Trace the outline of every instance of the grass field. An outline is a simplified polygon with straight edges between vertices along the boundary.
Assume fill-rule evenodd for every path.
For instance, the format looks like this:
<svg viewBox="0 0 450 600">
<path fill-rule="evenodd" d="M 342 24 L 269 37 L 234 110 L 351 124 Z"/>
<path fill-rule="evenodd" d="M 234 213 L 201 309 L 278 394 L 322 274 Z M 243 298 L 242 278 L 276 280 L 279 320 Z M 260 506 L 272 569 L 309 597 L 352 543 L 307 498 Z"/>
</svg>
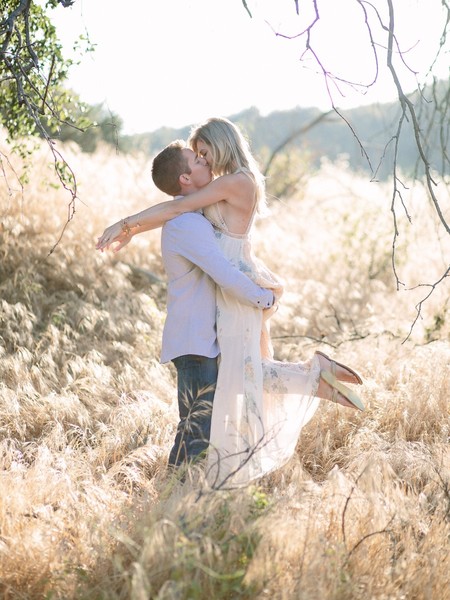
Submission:
<svg viewBox="0 0 450 600">
<path fill-rule="evenodd" d="M 424 192 L 414 187 L 405 196 L 411 220 L 397 207 L 399 225 L 397 273 L 403 284 L 397 291 L 391 263 L 393 231 L 389 184 L 372 183 L 351 172 L 346 164 L 323 164 L 295 197 L 272 201 L 272 215 L 259 223 L 254 238 L 256 254 L 285 279 L 287 292 L 271 326 L 278 359 L 305 360 L 318 348 L 354 366 L 363 376 L 362 397 L 368 409 L 363 414 L 324 402 L 302 433 L 295 457 L 285 468 L 245 490 L 212 492 L 203 484 L 201 472 L 194 472 L 183 486 L 172 479 L 165 466 L 177 422 L 174 368 L 158 364 L 165 305 L 165 283 L 159 252 L 159 231 L 146 233 L 116 254 L 95 252 L 95 240 L 107 225 L 163 198 L 152 187 L 148 160 L 122 156 L 105 149 L 86 156 L 69 147 L 64 152 L 78 177 L 79 195 L 75 214 L 57 248 L 49 255 L 65 223 L 70 197 L 56 184 L 45 148 L 34 156 L 29 182 L 23 192 L 3 149 L 0 188 L 0 597 L 7 599 L 39 599 L 134 600 L 155 599 L 450 600 L 450 410 L 450 328 L 449 279 L 442 281 L 424 304 L 412 331 L 417 305 L 431 290 L 419 285 L 437 282 L 450 260 L 450 239 L 440 231 Z M 448 195 L 442 204 L 449 217 Z"/>
</svg>

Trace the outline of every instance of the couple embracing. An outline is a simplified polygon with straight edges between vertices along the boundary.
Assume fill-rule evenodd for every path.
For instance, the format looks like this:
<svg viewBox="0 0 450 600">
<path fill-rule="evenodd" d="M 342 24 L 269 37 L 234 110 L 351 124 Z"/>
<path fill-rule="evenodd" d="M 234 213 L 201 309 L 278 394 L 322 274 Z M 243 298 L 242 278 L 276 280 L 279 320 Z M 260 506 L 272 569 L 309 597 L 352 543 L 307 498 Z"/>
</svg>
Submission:
<svg viewBox="0 0 450 600">
<path fill-rule="evenodd" d="M 167 316 L 163 333 L 161 362 L 172 361 L 177 369 L 179 420 L 175 441 L 169 457 L 169 465 L 178 466 L 206 457 L 206 477 L 213 487 L 245 484 L 282 466 L 293 455 L 302 427 L 313 417 L 321 398 L 364 411 L 360 398 L 345 383 L 359 384 L 363 381 L 355 371 L 317 351 L 306 364 L 274 361 L 269 331 L 269 320 L 283 291 L 282 283 L 251 251 L 251 229 L 258 214 L 264 213 L 266 206 L 264 179 L 239 128 L 226 119 L 212 118 L 192 131 L 187 145 L 179 141 L 172 143 L 155 157 L 152 167 L 152 177 L 157 187 L 173 198 L 109 226 L 98 240 L 97 248 L 102 250 L 116 243 L 116 251 L 128 243 L 134 235 L 162 226 L 161 245 L 163 262 L 168 278 Z"/>
</svg>

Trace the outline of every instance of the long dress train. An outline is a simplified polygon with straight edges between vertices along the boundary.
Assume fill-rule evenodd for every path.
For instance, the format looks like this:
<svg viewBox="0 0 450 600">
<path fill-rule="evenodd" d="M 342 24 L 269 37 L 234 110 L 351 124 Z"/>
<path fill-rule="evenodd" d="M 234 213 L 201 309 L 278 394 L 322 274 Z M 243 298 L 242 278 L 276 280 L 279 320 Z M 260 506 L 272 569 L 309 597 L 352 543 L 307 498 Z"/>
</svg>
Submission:
<svg viewBox="0 0 450 600">
<path fill-rule="evenodd" d="M 221 353 L 217 386 L 214 399 L 207 470 L 207 478 L 211 485 L 216 488 L 245 484 L 282 466 L 292 457 L 302 428 L 313 416 L 319 405 L 319 399 L 315 396 L 320 379 L 320 365 L 317 357 L 306 363 L 287 363 L 273 360 L 268 323 L 270 313 L 240 303 L 235 298 L 217 288 L 217 334 Z M 273 273 L 252 254 L 249 232 L 243 235 L 229 233 L 216 204 L 203 211 L 205 215 L 214 225 L 218 242 L 226 257 L 260 286 L 273 289 L 278 299 L 282 292 L 282 285 Z"/>
</svg>

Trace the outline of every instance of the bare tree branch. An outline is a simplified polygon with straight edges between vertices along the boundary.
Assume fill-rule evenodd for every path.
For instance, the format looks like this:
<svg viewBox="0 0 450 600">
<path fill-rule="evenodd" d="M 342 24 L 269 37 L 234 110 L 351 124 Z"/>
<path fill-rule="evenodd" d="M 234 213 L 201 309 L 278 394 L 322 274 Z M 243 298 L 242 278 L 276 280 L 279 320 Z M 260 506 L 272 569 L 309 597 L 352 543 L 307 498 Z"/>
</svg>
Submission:
<svg viewBox="0 0 450 600">
<path fill-rule="evenodd" d="M 394 10 L 392 0 L 387 0 L 389 8 L 389 28 L 388 51 L 387 66 L 390 71 L 396 87 L 402 109 L 402 115 L 399 122 L 399 127 L 397 137 L 399 138 L 404 117 L 406 117 L 408 112 L 412 121 L 417 150 L 425 170 L 425 174 L 428 191 L 434 205 L 439 218 L 447 233 L 450 234 L 450 226 L 446 221 L 435 193 L 434 189 L 437 184 L 432 177 L 430 164 L 423 147 L 420 127 L 413 104 L 404 92 L 396 71 L 392 62 L 392 54 L 394 35 Z M 396 157 L 398 153 L 398 147 L 397 145 Z"/>
<path fill-rule="evenodd" d="M 252 15 L 248 7 L 246 0 L 242 0 L 243 5 L 250 17 L 252 18 Z"/>
<path fill-rule="evenodd" d="M 359 546 L 368 539 L 376 535 L 384 534 L 389 535 L 393 532 L 389 527 L 394 520 L 395 514 L 391 516 L 389 521 L 383 529 L 369 533 L 363 536 L 352 548 L 348 553 L 344 562 L 342 566 L 344 568 L 348 563 L 350 559 L 352 554 L 356 551 Z"/>
<path fill-rule="evenodd" d="M 415 325 L 420 317 L 423 305 L 430 297 L 433 293 L 438 285 L 446 278 L 450 276 L 450 264 L 447 269 L 441 277 L 435 283 L 431 284 L 420 284 L 408 289 L 411 290 L 416 289 L 420 287 L 427 287 L 431 289 L 429 291 L 416 306 L 416 316 L 412 324 L 409 332 L 406 338 L 402 343 L 404 343 L 409 339 L 411 335 Z"/>
<path fill-rule="evenodd" d="M 450 235 L 450 227 L 437 194 L 438 182 L 436 178 L 437 172 L 432 165 L 431 157 L 436 151 L 435 134 L 437 130 L 440 147 L 440 174 L 444 184 L 450 168 L 449 142 L 450 138 L 450 87 L 443 96 L 437 90 L 437 81 L 434 77 L 431 99 L 426 99 L 419 85 L 416 93 L 407 95 L 404 91 L 399 68 L 393 61 L 399 63 L 404 72 L 412 74 L 417 78 L 418 73 L 405 60 L 410 49 L 402 49 L 396 34 L 396 24 L 393 0 L 384 0 L 377 3 L 367 0 L 353 0 L 361 10 L 374 64 L 374 75 L 366 84 L 346 78 L 330 71 L 322 57 L 321 48 L 316 36 L 316 26 L 321 18 L 319 0 L 310 0 L 311 16 L 305 26 L 301 25 L 299 34 L 289 35 L 272 29 L 277 36 L 289 39 L 304 37 L 306 46 L 299 58 L 312 57 L 322 75 L 332 108 L 350 129 L 372 173 L 372 180 L 376 179 L 381 166 L 387 157 L 388 149 L 392 151 L 392 197 L 390 210 L 393 218 L 393 234 L 391 260 L 397 288 L 404 285 L 397 270 L 397 243 L 399 232 L 397 213 L 397 204 L 401 206 L 409 222 L 411 218 L 407 205 L 405 193 L 408 187 L 403 180 L 398 167 L 401 150 L 400 141 L 411 130 L 417 154 L 417 161 L 414 178 L 418 180 L 424 177 L 426 189 L 434 210 L 444 231 Z M 371 167 L 371 161 L 363 142 L 352 124 L 334 102 L 332 90 L 342 95 L 342 85 L 358 89 L 367 90 L 375 84 L 379 78 L 382 52 L 386 56 L 385 64 L 397 91 L 400 109 L 396 130 L 387 142 L 375 170 Z M 448 0 L 440 0 L 445 17 L 437 51 L 429 68 L 428 75 L 432 74 L 438 59 L 445 51 L 450 23 L 450 6 Z M 418 314 L 413 325 L 417 322 L 423 302 L 430 296 L 436 285 L 449 275 L 447 270 L 417 308 Z M 289 142 L 290 137 L 276 149 L 266 165 L 266 172 L 271 165 L 274 155 Z M 375 25 L 386 35 L 386 41 L 375 36 Z M 387 24 L 380 12 L 381 8 L 387 8 Z M 414 105 L 417 98 L 418 108 Z M 294 131 L 293 136 L 300 134 Z"/>
<path fill-rule="evenodd" d="M 267 176 L 273 161 L 280 152 L 291 142 L 297 137 L 304 134 L 310 130 L 318 124 L 327 118 L 333 111 L 331 109 L 330 111 L 319 114 L 319 116 L 314 119 L 301 127 L 295 130 L 276 147 L 272 152 L 264 168 L 263 172 L 264 176 Z"/>
</svg>

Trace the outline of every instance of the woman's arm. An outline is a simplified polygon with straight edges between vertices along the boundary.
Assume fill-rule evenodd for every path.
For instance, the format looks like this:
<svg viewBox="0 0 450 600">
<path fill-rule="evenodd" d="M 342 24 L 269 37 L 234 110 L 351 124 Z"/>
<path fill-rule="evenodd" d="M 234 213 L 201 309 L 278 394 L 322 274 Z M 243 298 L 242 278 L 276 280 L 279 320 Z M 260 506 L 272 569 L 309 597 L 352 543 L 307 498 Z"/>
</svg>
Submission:
<svg viewBox="0 0 450 600">
<path fill-rule="evenodd" d="M 186 194 L 182 199 L 172 201 L 179 204 L 176 209 L 181 214 L 187 212 L 193 212 L 219 202 L 224 201 L 240 207 L 242 205 L 241 196 L 247 194 L 250 207 L 254 200 L 254 184 L 247 176 L 242 173 L 236 173 L 221 176 L 209 183 L 201 189 Z"/>
<path fill-rule="evenodd" d="M 115 253 L 129 243 L 134 235 L 160 227 L 167 221 L 181 214 L 177 207 L 180 199 L 163 202 L 143 210 L 143 211 L 127 217 L 109 226 L 98 239 L 96 249 L 103 251 L 110 248 L 114 243 L 119 244 L 113 248 Z"/>
<path fill-rule="evenodd" d="M 155 205 L 119 221 L 108 227 L 98 239 L 96 249 L 101 250 L 108 249 L 114 244 L 119 244 L 113 248 L 115 253 L 129 243 L 134 235 L 160 227 L 166 222 L 186 212 L 192 212 L 223 200 L 233 203 L 233 193 L 242 180 L 240 174 L 233 174 L 220 177 L 199 190 L 177 199 L 163 202 Z"/>
</svg>

